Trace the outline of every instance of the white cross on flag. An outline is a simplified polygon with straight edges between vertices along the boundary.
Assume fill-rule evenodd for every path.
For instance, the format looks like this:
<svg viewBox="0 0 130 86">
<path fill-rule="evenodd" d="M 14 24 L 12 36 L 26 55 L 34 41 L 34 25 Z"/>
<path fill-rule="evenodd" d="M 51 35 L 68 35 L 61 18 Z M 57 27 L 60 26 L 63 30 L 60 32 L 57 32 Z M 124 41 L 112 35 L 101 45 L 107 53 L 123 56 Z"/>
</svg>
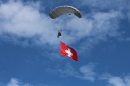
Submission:
<svg viewBox="0 0 130 86">
<path fill-rule="evenodd" d="M 60 41 L 60 54 L 68 57 L 73 59 L 74 60 L 78 61 L 78 56 L 76 51 L 75 50 L 64 43 Z"/>
</svg>

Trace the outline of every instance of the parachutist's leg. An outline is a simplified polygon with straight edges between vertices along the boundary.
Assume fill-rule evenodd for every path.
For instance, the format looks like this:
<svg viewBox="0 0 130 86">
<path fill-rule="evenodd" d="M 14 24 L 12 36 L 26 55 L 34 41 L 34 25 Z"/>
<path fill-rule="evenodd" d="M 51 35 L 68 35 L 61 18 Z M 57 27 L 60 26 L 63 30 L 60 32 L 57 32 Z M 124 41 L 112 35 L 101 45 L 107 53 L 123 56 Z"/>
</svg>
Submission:
<svg viewBox="0 0 130 86">
<path fill-rule="evenodd" d="M 61 37 L 61 32 L 59 31 L 57 37 L 59 38 L 60 35 Z"/>
<path fill-rule="evenodd" d="M 59 38 L 58 34 L 57 37 L 58 38 Z"/>
</svg>

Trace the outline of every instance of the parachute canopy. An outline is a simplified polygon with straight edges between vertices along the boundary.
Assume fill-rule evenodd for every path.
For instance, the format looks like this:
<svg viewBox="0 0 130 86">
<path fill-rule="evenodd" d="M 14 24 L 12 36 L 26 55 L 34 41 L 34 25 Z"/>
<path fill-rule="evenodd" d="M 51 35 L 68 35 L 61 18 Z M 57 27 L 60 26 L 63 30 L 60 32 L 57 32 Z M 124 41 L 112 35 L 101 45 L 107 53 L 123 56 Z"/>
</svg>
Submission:
<svg viewBox="0 0 130 86">
<path fill-rule="evenodd" d="M 49 14 L 49 16 L 53 19 L 57 18 L 58 17 L 63 14 L 68 13 L 68 14 L 73 13 L 78 17 L 81 18 L 82 16 L 79 10 L 76 8 L 72 6 L 61 6 L 54 8 Z"/>
</svg>

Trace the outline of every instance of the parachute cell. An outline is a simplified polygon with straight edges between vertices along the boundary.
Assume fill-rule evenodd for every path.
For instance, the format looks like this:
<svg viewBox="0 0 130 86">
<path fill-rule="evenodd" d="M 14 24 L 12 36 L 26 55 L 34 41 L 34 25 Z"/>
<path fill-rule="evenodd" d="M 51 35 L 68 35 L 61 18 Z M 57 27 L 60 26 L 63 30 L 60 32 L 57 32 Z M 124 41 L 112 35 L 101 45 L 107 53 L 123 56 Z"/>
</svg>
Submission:
<svg viewBox="0 0 130 86">
<path fill-rule="evenodd" d="M 82 16 L 79 10 L 76 8 L 72 6 L 61 6 L 54 8 L 49 14 L 49 16 L 53 19 L 57 18 L 58 17 L 63 14 L 68 13 L 70 16 L 70 13 L 74 13 L 77 17 L 81 18 Z"/>
</svg>

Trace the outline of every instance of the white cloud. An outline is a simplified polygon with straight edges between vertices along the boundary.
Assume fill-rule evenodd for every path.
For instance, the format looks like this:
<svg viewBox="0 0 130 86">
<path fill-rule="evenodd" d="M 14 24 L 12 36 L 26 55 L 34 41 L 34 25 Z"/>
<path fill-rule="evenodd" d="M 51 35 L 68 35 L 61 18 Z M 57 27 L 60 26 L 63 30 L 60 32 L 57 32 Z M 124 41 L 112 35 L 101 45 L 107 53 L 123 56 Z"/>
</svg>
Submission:
<svg viewBox="0 0 130 86">
<path fill-rule="evenodd" d="M 95 71 L 94 73 L 95 65 L 94 63 L 89 63 L 88 65 L 80 67 L 80 71 L 83 75 L 81 78 L 92 81 L 92 83 L 95 79 L 96 73 Z"/>
<path fill-rule="evenodd" d="M 106 80 L 109 84 L 111 86 L 130 86 L 130 75 L 129 74 L 125 76 L 112 76 L 111 74 L 107 73 L 103 74 L 101 75 L 103 76 L 100 76 L 99 80 Z"/>
<path fill-rule="evenodd" d="M 108 73 L 106 73 L 102 74 L 99 78 L 99 80 L 106 80 L 112 77 L 112 75 Z"/>
<path fill-rule="evenodd" d="M 33 43 L 39 45 L 49 44 L 54 45 L 58 45 L 58 41 L 60 41 L 56 38 L 57 32 L 57 30 L 62 28 L 64 29 L 62 33 L 63 34 L 61 38 L 60 39 L 68 43 L 73 43 L 87 37 L 92 38 L 91 40 L 104 40 L 107 34 L 108 35 L 113 37 L 118 35 L 119 33 L 117 32 L 118 26 L 118 19 L 120 19 L 120 13 L 118 12 L 113 11 L 107 12 L 98 12 L 86 14 L 83 14 L 83 18 L 80 19 L 72 15 L 73 16 L 65 16 L 67 17 L 61 16 L 60 18 L 53 20 L 48 16 L 48 12 L 47 14 L 43 12 L 41 13 L 38 11 L 42 8 L 39 8 L 39 3 L 35 4 L 33 2 L 26 4 L 22 3 L 24 2 L 16 1 L 11 1 L 7 3 L 1 3 L 0 10 L 0 24 L 1 22 L 0 28 L 0 32 L 1 38 L 2 38 L 20 43 L 22 41 L 19 41 L 20 38 L 24 38 L 26 39 L 22 42 L 27 45 L 30 38 L 32 42 Z"/>
<path fill-rule="evenodd" d="M 10 82 L 5 86 L 33 86 L 33 85 L 26 83 L 21 83 L 18 79 L 12 78 L 11 78 Z"/>
<path fill-rule="evenodd" d="M 114 77 L 110 78 L 108 82 L 114 86 L 127 86 L 123 83 L 125 82 L 119 77 Z"/>
<path fill-rule="evenodd" d="M 93 29 L 94 34 L 97 34 L 100 36 L 104 36 L 107 35 L 111 37 L 117 36 L 119 33 L 117 31 L 118 28 L 119 30 L 118 21 L 117 19 L 120 17 L 121 17 L 121 16 L 120 12 L 112 11 L 111 11 L 107 13 L 96 13 L 94 16 L 94 21 L 93 25 L 94 23 L 94 28 L 92 28 L 96 30 L 94 31 Z M 103 34 L 101 35 L 98 34 Z"/>
<path fill-rule="evenodd" d="M 52 74 L 60 74 L 61 77 L 68 77 L 72 76 L 70 77 L 74 76 L 73 77 L 85 80 L 88 80 L 92 82 L 95 80 L 96 76 L 96 72 L 94 72 L 95 66 L 95 64 L 93 63 L 88 63 L 87 65 L 83 66 L 82 66 L 79 68 L 79 73 L 78 70 L 77 70 L 69 63 L 67 63 L 65 67 L 66 68 L 59 68 L 59 67 L 54 69 L 48 68 L 50 69 L 46 69 L 46 71 Z"/>
<path fill-rule="evenodd" d="M 33 2 L 27 4 L 27 5 L 22 2 L 18 1 L 10 1 L 12 2 L 5 3 L 1 3 L 0 10 L 0 24 L 1 22 L 0 29 L 0 34 L 3 36 L 7 36 L 6 34 L 12 35 L 14 39 L 18 39 L 22 37 L 27 38 L 33 38 L 33 41 L 36 43 L 40 43 L 42 44 L 47 43 L 52 44 L 56 42 L 56 34 L 57 32 L 54 27 L 57 25 L 57 24 L 52 21 L 49 17 L 49 16 L 44 13 L 40 13 L 39 10 L 38 4 L 33 4 Z"/>
<path fill-rule="evenodd" d="M 113 77 L 109 78 L 108 82 L 114 86 L 130 86 L 130 76 L 128 75 L 129 76 L 121 77 Z"/>
<path fill-rule="evenodd" d="M 16 78 L 11 78 L 9 82 L 7 83 L 1 83 L 0 81 L 0 86 L 58 86 L 56 85 L 49 85 L 50 83 L 49 84 L 45 84 L 41 83 L 40 85 L 40 83 L 37 85 L 33 85 L 29 83 L 25 83 L 20 80 Z"/>
<path fill-rule="evenodd" d="M 52 74 L 59 74 L 60 72 L 60 76 L 63 77 L 67 77 L 72 76 L 77 77 L 78 73 L 79 72 L 76 72 L 72 65 L 69 63 L 65 64 L 65 65 L 64 69 L 63 67 L 61 68 L 57 67 L 54 69 L 50 69 L 52 68 L 45 69 L 46 71 Z"/>
<path fill-rule="evenodd" d="M 90 50 L 93 46 L 93 45 L 97 44 L 101 41 L 105 41 L 110 37 L 115 38 L 115 39 L 120 37 L 122 34 L 122 32 L 118 32 L 118 31 L 120 28 L 119 23 L 119 19 L 122 18 L 122 14 L 120 12 L 115 11 L 111 11 L 107 12 L 97 12 L 91 13 L 86 15 L 86 17 L 84 17 L 80 20 L 82 21 L 84 20 L 84 22 L 79 23 L 77 23 L 81 21 L 76 19 L 73 21 L 69 20 L 71 21 L 68 23 L 72 24 L 71 27 L 72 28 L 74 28 L 74 30 L 72 29 L 74 31 L 69 31 L 71 32 L 70 36 L 74 38 L 72 39 L 76 41 L 80 41 L 81 44 L 81 45 L 78 50 L 82 53 L 82 51 Z M 80 30 L 79 27 L 76 26 L 78 25 L 83 27 L 80 27 Z M 79 40 L 84 39 L 83 41 L 82 41 Z M 73 37 L 75 37 L 76 35 L 76 38 Z"/>
</svg>

